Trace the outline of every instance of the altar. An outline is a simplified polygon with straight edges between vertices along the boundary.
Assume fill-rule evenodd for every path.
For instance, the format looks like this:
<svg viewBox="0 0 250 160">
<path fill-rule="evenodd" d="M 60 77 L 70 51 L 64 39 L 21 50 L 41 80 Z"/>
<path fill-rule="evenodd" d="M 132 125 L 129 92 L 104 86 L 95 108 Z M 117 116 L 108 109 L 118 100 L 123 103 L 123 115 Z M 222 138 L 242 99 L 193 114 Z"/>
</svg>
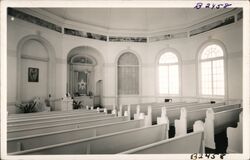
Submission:
<svg viewBox="0 0 250 160">
<path fill-rule="evenodd" d="M 94 106 L 94 97 L 92 96 L 78 96 L 73 98 L 75 99 L 73 100 L 77 101 L 81 101 L 81 104 L 84 106 Z"/>
</svg>

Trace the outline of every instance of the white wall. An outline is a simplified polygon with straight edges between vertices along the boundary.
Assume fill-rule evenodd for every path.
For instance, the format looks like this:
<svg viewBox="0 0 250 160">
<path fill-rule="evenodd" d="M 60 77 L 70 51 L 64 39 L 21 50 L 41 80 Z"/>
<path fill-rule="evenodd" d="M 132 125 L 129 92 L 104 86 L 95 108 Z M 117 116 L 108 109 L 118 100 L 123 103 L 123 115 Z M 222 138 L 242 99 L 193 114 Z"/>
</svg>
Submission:
<svg viewBox="0 0 250 160">
<path fill-rule="evenodd" d="M 48 82 L 48 78 L 47 80 L 48 75 L 47 68 L 48 70 L 47 63 L 47 62 L 36 61 L 34 60 L 22 59 L 21 61 L 22 65 L 21 72 L 21 101 L 29 101 L 35 97 L 36 96 L 43 98 L 48 98 L 48 92 L 47 88 Z M 38 68 L 39 70 L 39 77 L 38 82 L 28 82 L 28 69 L 29 67 L 34 68 Z"/>
<path fill-rule="evenodd" d="M 60 98 L 66 93 L 67 73 L 67 55 L 73 48 L 81 46 L 88 46 L 96 49 L 102 57 L 103 61 L 103 65 L 96 69 L 95 75 L 95 82 L 101 79 L 103 80 L 103 105 L 110 105 L 117 102 L 116 79 L 116 61 L 118 56 L 124 51 L 129 50 L 134 52 L 139 58 L 141 67 L 140 72 L 140 95 L 136 96 L 124 96 L 119 99 L 119 102 L 128 104 L 129 103 L 136 103 L 158 101 L 162 101 L 164 97 L 159 96 L 157 90 L 156 65 L 156 57 L 163 49 L 170 48 L 177 50 L 181 57 L 182 68 L 181 69 L 181 92 L 180 96 L 187 98 L 192 98 L 199 97 L 198 92 L 197 69 L 196 60 L 199 48 L 203 43 L 209 39 L 216 39 L 224 43 L 228 56 L 228 76 L 227 80 L 228 84 L 228 98 L 233 99 L 242 99 L 242 25 L 241 21 L 236 23 L 201 34 L 190 38 L 186 38 L 169 40 L 147 43 L 110 42 L 107 42 L 60 34 L 50 30 L 25 22 L 21 20 L 15 19 L 15 21 L 8 20 L 8 100 L 9 104 L 14 103 L 16 99 L 16 50 L 19 40 L 25 36 L 32 34 L 37 34 L 48 40 L 54 48 L 56 55 L 56 98 Z"/>
</svg>

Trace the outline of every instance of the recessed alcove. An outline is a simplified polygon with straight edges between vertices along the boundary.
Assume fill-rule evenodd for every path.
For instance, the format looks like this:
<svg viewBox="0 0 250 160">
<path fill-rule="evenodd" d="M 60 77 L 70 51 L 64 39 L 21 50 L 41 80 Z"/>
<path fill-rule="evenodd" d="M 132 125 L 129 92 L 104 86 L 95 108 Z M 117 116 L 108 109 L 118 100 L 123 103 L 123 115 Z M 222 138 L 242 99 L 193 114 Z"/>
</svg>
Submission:
<svg viewBox="0 0 250 160">
<path fill-rule="evenodd" d="M 101 106 L 102 92 L 102 85 L 98 84 L 103 80 L 102 74 L 103 70 L 102 69 L 103 61 L 99 52 L 95 49 L 91 47 L 87 46 L 81 46 L 73 49 L 69 52 L 67 60 L 67 92 L 73 97 L 79 101 L 80 101 L 84 104 L 82 105 L 95 106 Z"/>
</svg>

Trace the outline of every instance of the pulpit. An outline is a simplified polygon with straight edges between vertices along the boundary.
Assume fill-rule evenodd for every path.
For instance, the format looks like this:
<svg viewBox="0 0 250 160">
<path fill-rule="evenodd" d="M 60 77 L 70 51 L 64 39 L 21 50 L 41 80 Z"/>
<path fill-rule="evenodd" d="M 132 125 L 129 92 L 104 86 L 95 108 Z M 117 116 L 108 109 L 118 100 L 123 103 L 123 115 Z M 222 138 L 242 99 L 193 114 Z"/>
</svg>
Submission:
<svg viewBox="0 0 250 160">
<path fill-rule="evenodd" d="M 73 99 L 72 99 L 69 97 L 65 97 L 63 98 L 58 101 L 56 101 L 55 106 L 55 110 L 60 111 L 74 110 L 73 109 Z"/>
</svg>

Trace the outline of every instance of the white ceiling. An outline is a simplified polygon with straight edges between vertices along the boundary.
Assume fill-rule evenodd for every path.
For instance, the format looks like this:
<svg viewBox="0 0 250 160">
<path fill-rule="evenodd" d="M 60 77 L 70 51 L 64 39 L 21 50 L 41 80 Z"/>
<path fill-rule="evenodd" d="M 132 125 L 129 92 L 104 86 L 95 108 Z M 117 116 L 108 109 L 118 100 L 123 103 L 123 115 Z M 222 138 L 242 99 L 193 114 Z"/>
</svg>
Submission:
<svg viewBox="0 0 250 160">
<path fill-rule="evenodd" d="M 227 12 L 232 9 L 199 9 L 199 10 L 191 8 L 111 8 L 113 9 L 107 8 L 46 8 L 45 10 L 55 15 L 68 20 L 100 27 L 107 29 L 126 30 L 149 30 L 147 31 L 156 30 L 161 30 L 159 29 L 186 27 L 186 26 L 195 24 L 210 18 Z"/>
</svg>

